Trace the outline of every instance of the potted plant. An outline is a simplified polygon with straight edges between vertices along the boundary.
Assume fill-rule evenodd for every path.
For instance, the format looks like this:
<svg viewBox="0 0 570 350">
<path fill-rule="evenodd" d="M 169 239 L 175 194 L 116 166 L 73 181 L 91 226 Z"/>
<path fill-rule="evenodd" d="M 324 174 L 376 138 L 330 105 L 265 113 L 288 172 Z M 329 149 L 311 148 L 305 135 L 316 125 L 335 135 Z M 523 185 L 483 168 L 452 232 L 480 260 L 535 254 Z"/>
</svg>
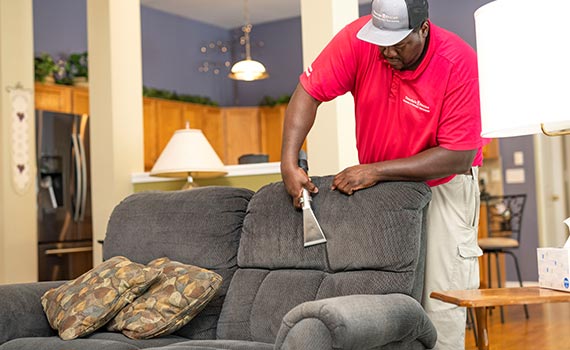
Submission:
<svg viewBox="0 0 570 350">
<path fill-rule="evenodd" d="M 34 58 L 34 74 L 35 80 L 43 83 L 52 84 L 55 82 L 53 75 L 57 70 L 56 64 L 51 55 L 47 53 L 42 53 Z"/>
<path fill-rule="evenodd" d="M 61 55 L 55 63 L 56 68 L 54 73 L 55 83 L 62 85 L 72 85 L 72 78 L 70 74 L 70 70 L 68 60 L 65 55 Z"/>
<path fill-rule="evenodd" d="M 88 86 L 88 55 L 86 51 L 82 53 L 71 53 L 68 59 L 69 70 L 69 74 L 72 78 L 74 85 L 83 86 Z"/>
</svg>

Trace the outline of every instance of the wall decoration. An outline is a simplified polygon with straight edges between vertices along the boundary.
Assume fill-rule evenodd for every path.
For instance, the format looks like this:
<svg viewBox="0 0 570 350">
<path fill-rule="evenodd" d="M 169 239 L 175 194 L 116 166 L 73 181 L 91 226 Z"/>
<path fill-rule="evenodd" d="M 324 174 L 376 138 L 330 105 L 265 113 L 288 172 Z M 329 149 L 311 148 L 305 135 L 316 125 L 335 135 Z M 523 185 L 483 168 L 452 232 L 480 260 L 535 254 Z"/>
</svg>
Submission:
<svg viewBox="0 0 570 350">
<path fill-rule="evenodd" d="M 229 70 L 231 64 L 230 59 L 230 45 L 227 43 L 219 40 L 201 44 L 200 51 L 204 58 L 199 66 L 198 71 L 202 73 L 211 73 L 218 76 L 219 74 L 226 75 Z"/>
<path fill-rule="evenodd" d="M 30 157 L 30 145 L 29 134 L 32 115 L 29 114 L 33 103 L 31 90 L 25 89 L 19 83 L 14 87 L 10 87 L 7 89 L 10 95 L 11 107 L 11 165 L 12 181 L 14 188 L 18 194 L 25 194 L 31 186 L 32 180 Z"/>
</svg>

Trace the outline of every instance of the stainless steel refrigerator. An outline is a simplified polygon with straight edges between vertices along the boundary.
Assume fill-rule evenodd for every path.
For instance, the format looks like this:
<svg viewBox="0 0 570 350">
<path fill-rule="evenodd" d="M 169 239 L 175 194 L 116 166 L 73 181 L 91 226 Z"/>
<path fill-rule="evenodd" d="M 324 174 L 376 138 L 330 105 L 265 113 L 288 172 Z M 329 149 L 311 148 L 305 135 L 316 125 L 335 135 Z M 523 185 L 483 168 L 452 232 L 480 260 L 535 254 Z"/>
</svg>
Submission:
<svg viewBox="0 0 570 350">
<path fill-rule="evenodd" d="M 36 114 L 37 168 L 37 191 L 38 211 L 37 215 L 38 231 L 38 247 L 39 281 L 74 279 L 92 267 L 92 232 L 89 147 L 89 119 L 87 115 L 78 115 L 55 113 L 37 110 Z"/>
</svg>

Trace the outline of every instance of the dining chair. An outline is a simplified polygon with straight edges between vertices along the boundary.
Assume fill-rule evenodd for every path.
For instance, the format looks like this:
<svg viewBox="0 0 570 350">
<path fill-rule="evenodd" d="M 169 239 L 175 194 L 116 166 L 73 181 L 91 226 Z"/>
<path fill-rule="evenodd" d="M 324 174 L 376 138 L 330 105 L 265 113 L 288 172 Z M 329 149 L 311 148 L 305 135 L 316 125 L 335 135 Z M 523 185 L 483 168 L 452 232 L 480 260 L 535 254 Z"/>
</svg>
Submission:
<svg viewBox="0 0 570 350">
<path fill-rule="evenodd" d="M 527 196 L 526 194 L 512 194 L 514 195 L 487 196 L 480 199 L 486 203 L 487 213 L 488 237 L 481 238 L 477 241 L 480 247 L 487 256 L 488 280 L 488 287 L 491 288 L 491 256 L 495 255 L 495 262 L 497 278 L 497 287 L 502 288 L 501 277 L 501 269 L 499 255 L 504 254 L 512 255 L 520 287 L 523 286 L 521 274 L 517 257 L 513 250 L 518 249 L 520 245 L 523 214 Z M 524 305 L 525 317 L 529 318 L 527 305 Z M 503 309 L 501 306 L 501 322 L 504 323 L 504 318 Z"/>
</svg>

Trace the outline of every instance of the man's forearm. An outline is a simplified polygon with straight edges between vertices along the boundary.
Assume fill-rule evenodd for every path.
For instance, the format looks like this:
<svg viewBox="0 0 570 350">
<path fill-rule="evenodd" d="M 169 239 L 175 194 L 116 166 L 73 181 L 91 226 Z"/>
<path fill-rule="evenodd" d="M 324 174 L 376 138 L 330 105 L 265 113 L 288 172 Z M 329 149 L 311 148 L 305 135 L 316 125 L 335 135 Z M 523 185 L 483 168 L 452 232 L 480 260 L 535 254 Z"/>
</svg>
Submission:
<svg viewBox="0 0 570 350">
<path fill-rule="evenodd" d="M 304 89 L 299 83 L 286 110 L 284 124 L 283 133 L 282 150 L 281 157 L 282 167 L 296 166 L 298 153 L 305 139 L 315 120 L 317 109 L 320 103 L 312 98 Z"/>
<path fill-rule="evenodd" d="M 420 153 L 411 157 L 368 164 L 361 164 L 347 168 L 340 172 L 334 177 L 331 188 L 350 195 L 359 190 L 373 186 L 379 182 L 392 181 L 425 181 L 433 179 L 446 177 L 455 174 L 462 174 L 467 172 L 471 166 L 472 162 L 477 150 L 465 151 L 451 151 L 440 147 L 436 147 Z"/>
<path fill-rule="evenodd" d="M 376 163 L 375 166 L 378 173 L 378 181 L 425 181 L 449 176 L 455 174 L 463 174 L 469 171 L 472 165 L 473 160 L 478 150 L 458 151 L 454 151 L 439 147 L 434 147 L 407 158 L 392 160 Z"/>
</svg>

